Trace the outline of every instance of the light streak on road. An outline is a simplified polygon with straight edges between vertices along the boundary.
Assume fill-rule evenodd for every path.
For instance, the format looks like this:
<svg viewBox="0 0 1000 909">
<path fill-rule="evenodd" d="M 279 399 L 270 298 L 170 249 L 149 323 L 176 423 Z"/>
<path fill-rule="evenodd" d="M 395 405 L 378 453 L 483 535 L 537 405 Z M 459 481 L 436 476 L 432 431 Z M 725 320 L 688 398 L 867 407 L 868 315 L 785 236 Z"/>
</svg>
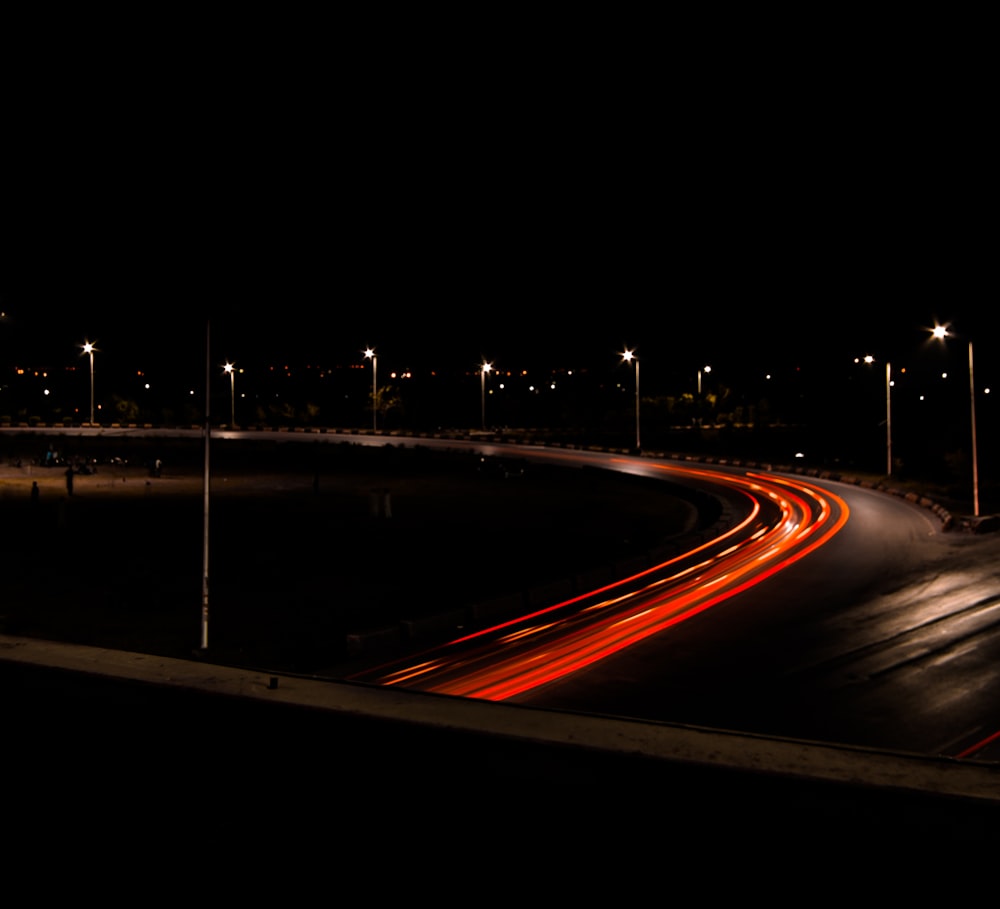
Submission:
<svg viewBox="0 0 1000 909">
<path fill-rule="evenodd" d="M 658 465 L 656 469 L 690 481 L 727 488 L 749 498 L 747 517 L 719 536 L 665 562 L 600 588 L 460 638 L 398 664 L 382 667 L 353 677 L 358 680 L 477 699 L 504 700 L 572 674 L 698 614 L 771 577 L 830 540 L 845 524 L 850 513 L 846 503 L 835 494 L 802 480 L 755 473 L 722 473 L 698 468 Z"/>
<path fill-rule="evenodd" d="M 970 746 L 969 746 L 955 756 L 961 759 L 975 758 L 989 746 L 1000 739 L 1000 731 L 996 731 Z"/>
</svg>

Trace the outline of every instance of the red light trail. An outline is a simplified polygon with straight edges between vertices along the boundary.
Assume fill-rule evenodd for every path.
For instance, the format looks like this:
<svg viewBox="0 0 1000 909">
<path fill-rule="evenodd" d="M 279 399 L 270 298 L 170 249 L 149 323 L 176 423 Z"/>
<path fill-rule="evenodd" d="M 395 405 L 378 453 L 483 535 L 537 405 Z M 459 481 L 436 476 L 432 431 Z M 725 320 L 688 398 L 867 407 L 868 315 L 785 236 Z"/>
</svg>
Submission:
<svg viewBox="0 0 1000 909">
<path fill-rule="evenodd" d="M 688 619 L 775 575 L 829 540 L 845 525 L 850 511 L 843 499 L 807 481 L 749 472 L 743 475 L 682 466 L 654 465 L 675 478 L 729 488 L 747 499 L 747 516 L 719 536 L 669 560 L 611 584 L 455 640 L 407 660 L 354 676 L 358 680 L 464 697 L 500 701 L 560 679 Z"/>
</svg>

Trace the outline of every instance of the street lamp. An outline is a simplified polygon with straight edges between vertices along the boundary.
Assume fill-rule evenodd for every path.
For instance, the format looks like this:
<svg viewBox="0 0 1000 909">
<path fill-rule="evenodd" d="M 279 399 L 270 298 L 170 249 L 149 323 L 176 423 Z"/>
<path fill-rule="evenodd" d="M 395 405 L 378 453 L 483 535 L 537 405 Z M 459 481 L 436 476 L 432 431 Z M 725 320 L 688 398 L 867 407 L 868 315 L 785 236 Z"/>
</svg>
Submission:
<svg viewBox="0 0 1000 909">
<path fill-rule="evenodd" d="M 92 427 L 94 423 L 94 355 L 96 348 L 94 344 L 86 340 L 82 347 L 82 354 L 89 354 L 90 378 L 90 418 L 89 422 Z"/>
<path fill-rule="evenodd" d="M 635 361 L 635 408 L 636 430 L 636 441 L 635 446 L 636 450 L 640 450 L 640 405 L 639 382 L 639 359 L 634 355 L 634 351 L 626 349 L 621 355 L 623 362 Z"/>
<path fill-rule="evenodd" d="M 891 389 L 892 385 L 891 372 L 891 364 L 887 361 L 885 372 L 886 425 L 887 476 L 892 476 L 892 444 L 891 421 Z M 864 363 L 870 365 L 875 362 L 875 358 L 870 355 L 866 355 L 863 359 Z"/>
<path fill-rule="evenodd" d="M 492 365 L 489 363 L 484 361 L 481 367 L 481 416 L 482 430 L 486 431 L 485 410 L 485 380 L 486 374 L 492 370 Z"/>
<path fill-rule="evenodd" d="M 977 459 L 977 445 L 975 395 L 973 351 L 973 344 L 971 339 L 968 344 L 969 378 L 971 422 L 972 469 L 973 475 L 973 513 L 975 517 L 979 516 L 978 464 Z M 945 326 L 935 325 L 932 334 L 935 339 L 943 341 L 950 334 Z"/>
<path fill-rule="evenodd" d="M 364 351 L 364 356 L 371 359 L 373 368 L 372 377 L 372 406 L 373 432 L 377 432 L 377 357 L 374 350 L 369 347 Z"/>
<path fill-rule="evenodd" d="M 885 376 L 886 416 L 886 436 L 887 458 L 887 476 L 892 476 L 892 444 L 891 421 L 891 389 L 892 385 L 891 372 L 891 364 L 887 361 L 886 365 Z"/>
<path fill-rule="evenodd" d="M 208 647 L 209 599 L 209 574 L 210 472 L 211 406 L 211 366 L 210 320 L 206 320 L 205 351 L 205 391 L 203 473 L 202 488 L 203 510 L 202 575 L 201 641 L 200 648 L 205 651 Z"/>
<path fill-rule="evenodd" d="M 224 372 L 229 374 L 231 385 L 231 415 L 230 428 L 235 427 L 235 370 L 234 363 L 226 362 L 223 367 Z"/>
<path fill-rule="evenodd" d="M 697 375 L 697 399 L 696 403 L 697 409 L 697 420 L 700 427 L 702 423 L 703 418 L 702 413 L 701 397 L 702 391 L 702 373 L 711 373 L 711 366 L 707 365 L 702 368 L 704 369 L 699 369 Z"/>
</svg>

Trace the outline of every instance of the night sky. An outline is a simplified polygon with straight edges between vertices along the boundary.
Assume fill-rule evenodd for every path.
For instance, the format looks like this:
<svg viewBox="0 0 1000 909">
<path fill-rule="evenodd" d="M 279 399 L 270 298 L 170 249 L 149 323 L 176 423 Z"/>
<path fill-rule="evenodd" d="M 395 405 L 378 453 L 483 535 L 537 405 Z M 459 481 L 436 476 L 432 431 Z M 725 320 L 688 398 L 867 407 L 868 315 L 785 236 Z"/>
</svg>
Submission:
<svg viewBox="0 0 1000 909">
<path fill-rule="evenodd" d="M 348 362 L 369 344 L 396 367 L 474 368 L 484 358 L 509 366 L 615 367 L 615 352 L 632 345 L 649 368 L 670 362 L 686 372 L 710 361 L 748 368 L 837 362 L 870 351 L 881 357 L 909 357 L 935 320 L 952 323 L 960 338 L 974 338 L 984 364 L 996 357 L 993 139 L 968 77 L 897 69 L 871 46 L 845 60 L 786 48 L 781 59 L 701 44 L 703 55 L 636 52 L 619 43 L 612 59 L 591 42 L 574 43 L 550 22 L 537 29 L 564 39 L 467 46 L 410 46 L 403 31 L 358 36 L 360 48 L 334 58 L 296 51 L 271 61 L 233 47 L 216 67 L 205 54 L 186 61 L 186 79 L 130 53 L 128 75 L 94 55 L 70 77 L 35 83 L 31 103 L 7 114 L 8 189 L 2 216 L 0 362 L 60 362 L 88 337 L 105 350 L 188 360 L 201 358 L 205 320 L 210 320 L 219 358 Z"/>
<path fill-rule="evenodd" d="M 463 272 L 468 297 L 444 277 L 436 281 L 429 265 L 411 287 L 401 282 L 393 294 L 354 292 L 331 275 L 325 280 L 320 259 L 294 272 L 278 268 L 273 256 L 258 267 L 235 271 L 230 291 L 213 300 L 205 285 L 219 286 L 223 276 L 212 268 L 182 281 L 183 267 L 159 283 L 148 276 L 168 269 L 152 254 L 126 270 L 94 255 L 83 267 L 54 275 L 37 274 L 2 288 L 0 307 L 6 314 L 0 328 L 0 353 L 5 365 L 59 365 L 72 358 L 83 340 L 95 341 L 107 359 L 128 353 L 129 361 L 202 359 L 207 324 L 210 328 L 214 358 L 240 361 L 336 364 L 361 359 L 368 344 L 393 368 L 473 369 L 485 359 L 501 367 L 614 369 L 621 351 L 632 347 L 651 373 L 664 366 L 689 371 L 707 363 L 767 371 L 785 367 L 824 368 L 870 352 L 879 360 L 912 358 L 923 348 L 928 330 L 938 321 L 952 325 L 955 355 L 961 353 L 958 341 L 974 340 L 983 369 L 996 358 L 995 312 L 968 300 L 915 292 L 909 300 L 850 302 L 840 285 L 826 286 L 797 269 L 795 288 L 788 275 L 765 274 L 763 264 L 743 288 L 734 282 L 716 292 L 695 287 L 689 269 L 682 289 L 655 275 L 660 258 L 644 264 L 646 294 L 630 298 L 627 280 L 620 289 L 606 270 L 573 275 L 566 261 L 539 272 L 511 263 L 506 275 L 521 275 L 524 292 L 503 293 L 484 281 L 482 295 L 475 294 L 478 270 L 469 265 Z M 565 293 L 541 299 L 527 282 L 566 267 Z M 586 265 L 573 253 L 580 270 Z"/>
</svg>

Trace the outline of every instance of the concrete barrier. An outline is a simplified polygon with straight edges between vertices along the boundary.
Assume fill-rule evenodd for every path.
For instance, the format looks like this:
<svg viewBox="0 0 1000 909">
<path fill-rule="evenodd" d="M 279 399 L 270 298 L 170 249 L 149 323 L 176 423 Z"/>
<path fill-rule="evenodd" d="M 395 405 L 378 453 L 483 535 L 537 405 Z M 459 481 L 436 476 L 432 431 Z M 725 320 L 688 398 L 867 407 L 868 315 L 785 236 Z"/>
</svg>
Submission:
<svg viewBox="0 0 1000 909">
<path fill-rule="evenodd" d="M 562 578 L 548 584 L 531 588 L 527 591 L 526 600 L 529 607 L 534 607 L 553 604 L 572 597 L 575 592 L 573 583 L 570 578 Z"/>
<path fill-rule="evenodd" d="M 400 641 L 401 631 L 398 626 L 384 626 L 379 628 L 369 629 L 350 633 L 345 637 L 349 654 L 356 655 L 386 649 Z"/>
<path fill-rule="evenodd" d="M 469 610 L 471 621 L 476 624 L 487 625 L 513 618 L 523 613 L 525 605 L 525 598 L 523 592 L 474 603 Z"/>
<path fill-rule="evenodd" d="M 466 629 L 467 619 L 466 610 L 462 609 L 435 614 L 430 616 L 400 621 L 400 626 L 403 638 L 411 640 L 423 638 L 454 635 L 459 634 Z"/>
</svg>

